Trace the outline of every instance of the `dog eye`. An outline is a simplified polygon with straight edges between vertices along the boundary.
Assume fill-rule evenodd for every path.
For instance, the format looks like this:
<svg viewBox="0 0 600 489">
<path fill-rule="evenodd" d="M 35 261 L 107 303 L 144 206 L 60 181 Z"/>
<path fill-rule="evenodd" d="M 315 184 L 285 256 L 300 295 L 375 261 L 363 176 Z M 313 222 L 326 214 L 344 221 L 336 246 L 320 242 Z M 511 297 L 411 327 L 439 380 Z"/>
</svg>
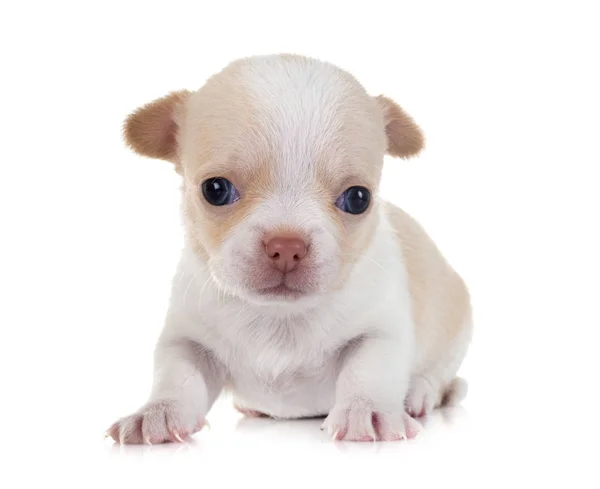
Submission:
<svg viewBox="0 0 600 489">
<path fill-rule="evenodd" d="M 201 185 L 202 194 L 208 203 L 214 206 L 222 206 L 230 204 L 238 200 L 239 198 L 239 194 L 237 190 L 229 180 L 221 177 L 216 177 L 205 180 Z"/>
<path fill-rule="evenodd" d="M 359 186 L 354 186 L 347 189 L 337 200 L 335 205 L 343 211 L 352 214 L 360 214 L 366 211 L 369 205 L 371 196 L 370 192 L 367 188 Z"/>
</svg>

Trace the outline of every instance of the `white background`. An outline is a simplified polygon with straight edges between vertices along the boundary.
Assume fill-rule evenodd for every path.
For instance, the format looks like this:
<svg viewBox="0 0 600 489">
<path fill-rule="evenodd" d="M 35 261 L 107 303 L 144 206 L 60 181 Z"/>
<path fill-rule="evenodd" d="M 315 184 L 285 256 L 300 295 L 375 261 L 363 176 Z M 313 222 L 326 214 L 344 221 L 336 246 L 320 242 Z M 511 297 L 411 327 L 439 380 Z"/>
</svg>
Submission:
<svg viewBox="0 0 600 489">
<path fill-rule="evenodd" d="M 530 487 L 555 481 L 562 487 L 598 487 L 598 349 L 599 233 L 600 97 L 598 16 L 591 2 L 380 2 L 371 0 L 351 7 L 349 2 L 214 2 L 3 2 L 0 13 L 1 84 L 0 99 L 0 339 L 2 487 L 155 487 L 220 487 L 228 483 L 267 487 L 434 487 Z M 421 438 L 409 443 L 333 444 L 311 422 L 280 423 L 241 419 L 225 399 L 208 416 L 213 430 L 200 432 L 190 446 L 135 447 L 123 450 L 103 438 L 104 431 L 116 418 L 137 408 L 146 398 L 151 381 L 152 352 L 167 305 L 170 283 L 182 241 L 178 212 L 179 179 L 168 163 L 139 158 L 124 148 L 120 133 L 122 119 L 137 106 L 178 88 L 194 89 L 236 57 L 292 51 L 328 60 L 353 73 L 374 96 L 382 92 L 398 101 L 423 126 L 428 149 L 413 161 L 386 160 L 383 195 L 416 216 L 470 286 L 475 308 L 476 335 L 462 372 L 470 383 L 470 393 L 461 408 L 433 416 Z"/>
</svg>

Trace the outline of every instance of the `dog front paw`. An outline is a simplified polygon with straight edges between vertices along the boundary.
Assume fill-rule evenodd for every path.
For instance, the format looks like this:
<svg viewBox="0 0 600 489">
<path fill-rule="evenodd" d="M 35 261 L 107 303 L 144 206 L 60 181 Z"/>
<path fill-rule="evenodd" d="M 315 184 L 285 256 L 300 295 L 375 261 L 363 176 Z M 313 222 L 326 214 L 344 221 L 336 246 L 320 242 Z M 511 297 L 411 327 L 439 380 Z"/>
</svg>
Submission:
<svg viewBox="0 0 600 489">
<path fill-rule="evenodd" d="M 185 438 L 202 429 L 206 422 L 203 417 L 199 419 L 187 413 L 174 401 L 159 401 L 148 403 L 135 413 L 120 419 L 107 430 L 107 436 L 111 437 L 117 442 L 123 444 L 158 444 L 168 442 L 183 442 Z"/>
<path fill-rule="evenodd" d="M 335 440 L 358 441 L 391 441 L 415 438 L 421 429 L 419 423 L 412 418 L 401 408 L 397 411 L 391 412 L 385 412 L 376 408 L 370 401 L 358 400 L 346 405 L 336 405 L 324 421 L 322 428 L 328 430 Z"/>
</svg>

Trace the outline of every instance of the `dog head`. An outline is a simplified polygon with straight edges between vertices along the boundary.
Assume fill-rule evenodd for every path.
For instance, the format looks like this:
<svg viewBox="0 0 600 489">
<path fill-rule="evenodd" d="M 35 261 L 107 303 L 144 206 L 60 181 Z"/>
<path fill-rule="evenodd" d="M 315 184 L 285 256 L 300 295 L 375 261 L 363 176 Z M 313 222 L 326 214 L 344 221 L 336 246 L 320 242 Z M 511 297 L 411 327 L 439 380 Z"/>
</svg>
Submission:
<svg viewBox="0 0 600 489">
<path fill-rule="evenodd" d="M 423 137 L 417 125 L 395 102 L 383 96 L 373 97 L 348 73 L 330 64 L 301 56 L 279 55 L 245 58 L 234 62 L 208 80 L 199 90 L 175 92 L 141 107 L 127 118 L 124 128 L 125 140 L 131 148 L 142 155 L 171 161 L 183 179 L 183 205 L 188 242 L 194 251 L 207 265 L 216 284 L 225 291 L 255 303 L 291 302 L 324 294 L 341 286 L 357 260 L 369 245 L 378 223 L 378 191 L 384 156 L 409 157 L 418 153 L 423 145 Z"/>
</svg>

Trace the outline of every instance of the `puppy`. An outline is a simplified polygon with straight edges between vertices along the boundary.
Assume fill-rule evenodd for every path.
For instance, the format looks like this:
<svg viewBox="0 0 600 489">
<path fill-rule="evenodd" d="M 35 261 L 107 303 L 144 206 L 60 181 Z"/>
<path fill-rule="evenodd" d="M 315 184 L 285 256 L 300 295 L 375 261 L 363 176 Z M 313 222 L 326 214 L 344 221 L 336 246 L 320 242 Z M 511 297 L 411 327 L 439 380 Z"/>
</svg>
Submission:
<svg viewBox="0 0 600 489">
<path fill-rule="evenodd" d="M 211 78 L 197 92 L 178 91 L 142 107 L 128 117 L 124 126 L 125 141 L 137 154 L 170 161 L 182 178 L 182 213 L 186 239 L 163 330 L 156 347 L 153 387 L 148 400 L 138 411 L 117 421 L 107 432 L 114 440 L 125 444 L 177 442 L 201 429 L 214 401 L 224 389 L 232 393 L 236 407 L 245 414 L 283 418 L 326 417 L 323 425 L 337 440 L 397 440 L 415 437 L 421 427 L 416 419 L 447 403 L 459 401 L 466 394 L 466 383 L 455 376 L 471 342 L 471 305 L 467 288 L 424 231 L 409 215 L 377 196 L 385 154 L 408 159 L 424 147 L 420 128 L 395 102 L 383 96 L 371 97 L 353 76 L 329 63 L 294 55 L 274 55 L 239 59 Z"/>
</svg>

